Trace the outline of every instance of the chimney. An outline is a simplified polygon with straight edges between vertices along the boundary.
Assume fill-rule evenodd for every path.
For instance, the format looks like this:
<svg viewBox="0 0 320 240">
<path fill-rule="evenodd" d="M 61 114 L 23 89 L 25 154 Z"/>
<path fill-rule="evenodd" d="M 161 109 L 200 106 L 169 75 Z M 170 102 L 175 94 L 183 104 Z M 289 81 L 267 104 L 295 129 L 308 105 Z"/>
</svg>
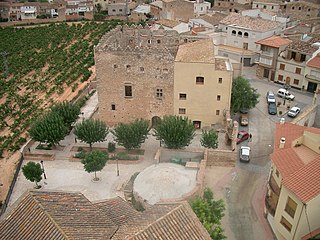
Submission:
<svg viewBox="0 0 320 240">
<path fill-rule="evenodd" d="M 285 118 L 281 118 L 280 120 L 280 124 L 284 124 L 285 122 Z"/>
<path fill-rule="evenodd" d="M 280 142 L 279 148 L 281 149 L 284 148 L 285 142 L 285 137 L 281 137 Z"/>
</svg>

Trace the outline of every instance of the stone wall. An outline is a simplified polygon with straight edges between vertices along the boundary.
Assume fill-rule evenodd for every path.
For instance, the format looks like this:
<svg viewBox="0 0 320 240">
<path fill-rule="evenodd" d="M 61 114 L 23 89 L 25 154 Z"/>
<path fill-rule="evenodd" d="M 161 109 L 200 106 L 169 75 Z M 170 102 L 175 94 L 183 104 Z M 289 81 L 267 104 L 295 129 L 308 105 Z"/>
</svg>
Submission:
<svg viewBox="0 0 320 240">
<path fill-rule="evenodd" d="M 182 0 L 176 0 L 174 1 L 168 1 L 170 2 L 163 1 L 163 7 L 161 12 L 160 13 L 160 18 L 176 20 L 180 20 L 187 21 L 191 18 L 195 18 L 194 9 L 194 3 L 190 1 Z"/>
<path fill-rule="evenodd" d="M 200 163 L 200 160 L 204 159 L 204 150 L 196 150 L 192 151 L 188 150 L 183 150 L 171 149 L 161 148 L 160 150 L 159 159 L 159 163 L 170 162 L 172 158 L 178 158 L 188 161 L 198 159 Z"/>
<path fill-rule="evenodd" d="M 316 119 L 320 119 L 319 118 L 319 117 L 317 118 L 317 111 L 320 105 L 316 104 L 316 97 L 315 95 L 313 102 L 314 100 L 314 104 L 310 105 L 306 110 L 295 118 L 292 122 L 294 124 L 296 124 L 302 126 L 313 127 L 316 123 Z M 318 101 L 320 101 L 320 96 L 319 99 Z M 315 127 L 317 127 L 316 125 Z"/>
</svg>

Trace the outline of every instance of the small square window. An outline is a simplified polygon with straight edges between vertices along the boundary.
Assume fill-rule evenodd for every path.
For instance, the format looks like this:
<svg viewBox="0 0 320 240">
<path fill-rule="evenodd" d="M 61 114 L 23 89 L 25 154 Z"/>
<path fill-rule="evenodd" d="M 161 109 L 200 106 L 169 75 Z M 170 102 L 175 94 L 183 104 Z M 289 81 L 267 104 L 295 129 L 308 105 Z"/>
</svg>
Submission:
<svg viewBox="0 0 320 240">
<path fill-rule="evenodd" d="M 285 64 L 280 64 L 280 70 L 285 70 Z"/>
<path fill-rule="evenodd" d="M 144 72 L 144 67 L 140 67 L 140 71 L 143 72 Z"/>
<path fill-rule="evenodd" d="M 186 109 L 184 108 L 179 108 L 179 114 L 186 114 Z"/>
<path fill-rule="evenodd" d="M 116 110 L 116 108 L 115 104 L 111 104 L 111 110 Z"/>
<path fill-rule="evenodd" d="M 293 225 L 289 223 L 289 221 L 282 216 L 280 222 L 289 232 L 291 232 L 292 226 Z"/>
<path fill-rule="evenodd" d="M 301 68 L 296 68 L 295 73 L 297 74 L 301 74 Z"/>
<path fill-rule="evenodd" d="M 132 97 L 132 86 L 128 85 L 126 85 L 125 88 L 125 97 Z"/>
<path fill-rule="evenodd" d="M 196 79 L 196 84 L 199 85 L 204 85 L 204 77 L 197 76 Z"/>
<path fill-rule="evenodd" d="M 298 79 L 294 79 L 293 84 L 298 85 L 299 85 L 299 80 Z"/>
<path fill-rule="evenodd" d="M 163 72 L 164 74 L 168 74 L 169 70 L 165 68 L 164 67 Z"/>
<path fill-rule="evenodd" d="M 220 110 L 216 110 L 216 115 L 220 115 Z"/>
<path fill-rule="evenodd" d="M 152 42 L 153 41 L 149 39 L 147 42 L 149 43 L 147 44 L 151 44 Z"/>
<path fill-rule="evenodd" d="M 163 97 L 163 89 L 157 89 L 156 92 L 156 96 L 158 99 L 162 99 Z"/>
<path fill-rule="evenodd" d="M 184 93 L 180 93 L 179 96 L 179 100 L 186 100 L 187 96 L 188 95 Z"/>
<path fill-rule="evenodd" d="M 161 40 L 158 39 L 157 42 L 159 45 L 161 42 Z"/>
<path fill-rule="evenodd" d="M 131 69 L 131 65 L 126 65 L 126 69 L 129 70 Z"/>
<path fill-rule="evenodd" d="M 118 65 L 114 64 L 113 67 L 114 69 L 118 68 Z"/>
<path fill-rule="evenodd" d="M 217 101 L 220 101 L 221 99 L 221 95 L 217 95 Z"/>
<path fill-rule="evenodd" d="M 219 78 L 218 80 L 218 84 L 219 82 L 221 85 L 222 81 L 222 78 Z"/>
<path fill-rule="evenodd" d="M 279 81 L 283 81 L 283 75 L 278 75 L 278 79 Z"/>
</svg>

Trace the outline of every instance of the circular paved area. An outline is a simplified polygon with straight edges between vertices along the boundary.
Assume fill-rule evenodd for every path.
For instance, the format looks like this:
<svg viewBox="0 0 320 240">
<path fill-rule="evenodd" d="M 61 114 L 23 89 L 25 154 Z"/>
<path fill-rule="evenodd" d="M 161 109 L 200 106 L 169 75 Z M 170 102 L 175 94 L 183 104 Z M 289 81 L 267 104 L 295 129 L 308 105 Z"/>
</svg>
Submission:
<svg viewBox="0 0 320 240">
<path fill-rule="evenodd" d="M 154 204 L 162 200 L 172 199 L 181 197 L 185 194 L 193 190 L 196 185 L 196 179 L 197 169 L 187 169 L 183 166 L 177 164 L 171 163 L 161 163 L 159 164 L 150 166 L 141 172 L 137 177 L 134 182 L 134 191 L 138 193 L 140 197 L 144 199 L 150 204 Z"/>
</svg>

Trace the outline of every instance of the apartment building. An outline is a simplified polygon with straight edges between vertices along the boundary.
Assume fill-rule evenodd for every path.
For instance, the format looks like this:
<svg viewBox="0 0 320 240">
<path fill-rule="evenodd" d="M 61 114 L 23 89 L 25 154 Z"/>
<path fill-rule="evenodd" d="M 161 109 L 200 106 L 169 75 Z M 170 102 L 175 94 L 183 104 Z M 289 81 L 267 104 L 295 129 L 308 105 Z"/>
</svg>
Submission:
<svg viewBox="0 0 320 240">
<path fill-rule="evenodd" d="M 320 93 L 320 52 L 313 57 L 306 63 L 305 74 L 304 86 L 306 86 L 306 90 L 309 92 L 316 92 Z"/>
<path fill-rule="evenodd" d="M 254 0 L 252 3 L 252 9 L 265 9 L 271 11 L 276 12 L 280 11 L 281 7 L 280 7 L 283 1 L 281 0 Z"/>
<path fill-rule="evenodd" d="M 287 15 L 290 15 L 292 19 L 302 20 L 315 18 L 320 16 L 320 3 L 316 4 L 309 1 L 291 1 L 285 3 L 281 5 L 281 11 Z"/>
<path fill-rule="evenodd" d="M 319 128 L 306 127 L 288 123 L 277 123 L 276 128 L 274 152 L 271 155 L 272 164 L 267 187 L 267 192 L 265 200 L 265 209 L 266 217 L 271 226 L 274 233 L 279 240 L 289 239 L 296 240 L 318 239 L 320 236 L 320 223 L 319 219 L 320 213 L 320 132 Z"/>
<path fill-rule="evenodd" d="M 258 41 L 255 43 L 260 45 L 260 56 L 259 61 L 257 65 L 256 72 L 256 76 L 260 79 L 265 78 L 271 81 L 274 81 L 277 64 L 277 61 L 279 53 L 285 50 L 286 47 L 292 42 L 290 39 L 281 37 L 279 36 L 273 36 L 268 38 L 266 38 Z"/>
<path fill-rule="evenodd" d="M 230 13 L 229 15 L 220 21 L 219 27 L 221 31 L 226 32 L 226 45 L 219 45 L 219 55 L 230 58 L 237 61 L 242 63 L 244 67 L 245 66 L 250 66 L 259 60 L 259 56 L 258 52 L 259 50 L 259 45 L 255 42 L 269 37 L 281 32 L 282 28 L 281 24 L 275 21 L 266 20 L 259 18 L 255 18 L 234 13 Z"/>
<path fill-rule="evenodd" d="M 208 12 L 211 7 L 211 3 L 207 2 L 203 0 L 196 0 L 194 3 L 194 10 L 195 16 L 203 15 L 208 13 Z"/>
<path fill-rule="evenodd" d="M 301 40 L 293 40 L 293 42 L 287 46 L 285 50 L 279 56 L 277 62 L 277 67 L 275 81 L 281 84 L 285 84 L 289 85 L 294 88 L 298 89 L 314 91 L 312 87 L 306 85 L 305 76 L 305 71 L 306 63 L 316 52 L 320 51 L 318 42 L 320 43 L 320 35 L 316 35 L 313 37 L 306 36 Z"/>
<path fill-rule="evenodd" d="M 233 0 L 215 0 L 214 3 L 214 5 L 212 9 L 216 12 L 227 14 L 231 12 L 239 13 L 247 9 L 251 9 L 251 4 L 246 0 L 241 0 L 243 1 L 237 0 L 239 1 Z"/>
<path fill-rule="evenodd" d="M 207 39 L 181 45 L 180 44 L 174 64 L 174 115 L 186 116 L 193 121 L 195 127 L 199 128 L 211 126 L 215 124 L 223 122 L 223 113 L 230 109 L 232 82 L 233 72 L 231 62 L 227 59 L 214 56 L 214 46 L 212 40 Z"/>
</svg>

